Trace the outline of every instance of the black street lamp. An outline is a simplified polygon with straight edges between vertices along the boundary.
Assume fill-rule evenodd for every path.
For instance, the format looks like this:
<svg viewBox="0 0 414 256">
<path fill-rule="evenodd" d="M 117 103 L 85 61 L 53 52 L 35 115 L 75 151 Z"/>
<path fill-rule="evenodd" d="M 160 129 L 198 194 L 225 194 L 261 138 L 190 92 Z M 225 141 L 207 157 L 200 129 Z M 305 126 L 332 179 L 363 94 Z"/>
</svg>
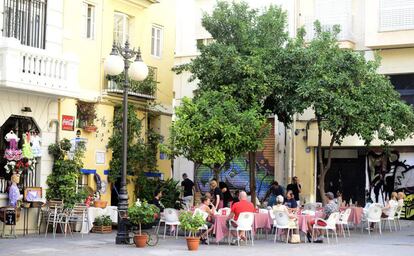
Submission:
<svg viewBox="0 0 414 256">
<path fill-rule="evenodd" d="M 139 81 L 143 81 L 148 75 L 148 68 L 144 62 L 142 61 L 140 49 L 136 50 L 130 48 L 128 40 L 126 41 L 124 47 L 119 46 L 114 42 L 110 56 L 105 60 L 104 67 L 105 72 L 109 75 L 118 75 L 124 72 L 123 91 L 123 108 L 122 141 L 122 161 L 121 184 L 119 193 L 118 212 L 121 213 L 125 213 L 128 209 L 128 194 L 126 185 L 127 165 L 127 154 L 128 136 L 127 132 L 128 118 L 128 100 L 129 78 Z M 116 240 L 116 244 L 124 244 L 129 242 L 129 233 L 126 224 L 120 214 L 118 214 L 118 224 Z M 136 57 L 134 61 L 130 61 L 134 57 Z"/>
</svg>

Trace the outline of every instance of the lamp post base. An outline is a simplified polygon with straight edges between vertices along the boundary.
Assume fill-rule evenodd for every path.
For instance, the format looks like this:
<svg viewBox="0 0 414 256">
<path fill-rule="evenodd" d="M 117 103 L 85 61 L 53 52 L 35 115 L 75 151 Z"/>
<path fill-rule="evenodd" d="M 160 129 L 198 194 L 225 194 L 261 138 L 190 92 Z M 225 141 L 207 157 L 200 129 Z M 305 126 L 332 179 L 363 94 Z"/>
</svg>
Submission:
<svg viewBox="0 0 414 256">
<path fill-rule="evenodd" d="M 131 238 L 129 235 L 130 234 L 122 234 L 118 233 L 116 237 L 115 243 L 118 244 L 130 244 Z"/>
</svg>

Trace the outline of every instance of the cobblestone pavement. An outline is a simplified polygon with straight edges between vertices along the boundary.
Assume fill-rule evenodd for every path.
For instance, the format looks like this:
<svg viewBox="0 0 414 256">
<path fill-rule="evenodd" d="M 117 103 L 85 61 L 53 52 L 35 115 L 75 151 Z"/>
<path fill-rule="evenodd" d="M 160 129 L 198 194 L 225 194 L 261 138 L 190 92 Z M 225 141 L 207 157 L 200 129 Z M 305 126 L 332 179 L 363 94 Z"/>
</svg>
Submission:
<svg viewBox="0 0 414 256">
<path fill-rule="evenodd" d="M 198 252 L 189 252 L 186 247 L 186 243 L 183 237 L 176 239 L 169 237 L 164 240 L 161 237 L 157 246 L 140 249 L 130 245 L 114 245 L 115 233 L 102 235 L 103 234 L 92 234 L 86 235 L 82 238 L 79 234 L 75 234 L 73 238 L 69 237 L 64 238 L 60 233 L 54 240 L 50 234 L 47 239 L 42 236 L 32 236 L 20 237 L 16 239 L 0 239 L 0 256 L 29 255 L 40 255 L 44 256 L 55 255 L 64 255 L 79 256 L 86 255 L 90 256 L 111 255 L 120 255 L 124 256 L 133 255 L 143 255 L 147 256 L 155 255 L 159 256 L 166 255 L 200 255 L 219 256 L 242 255 L 292 255 L 296 256 L 317 255 L 338 255 L 336 256 L 349 255 L 357 256 L 364 255 L 371 255 L 382 256 L 380 255 L 395 256 L 414 255 L 414 221 L 403 221 L 402 230 L 397 232 L 384 231 L 382 236 L 374 232 L 370 237 L 365 230 L 362 235 L 360 229 L 351 231 L 351 238 L 346 238 L 340 237 L 338 245 L 332 239 L 330 245 L 326 241 L 322 244 L 288 244 L 280 242 L 274 244 L 269 236 L 269 240 L 262 238 L 255 241 L 255 245 L 230 246 L 226 244 L 222 244 L 200 245 Z"/>
</svg>

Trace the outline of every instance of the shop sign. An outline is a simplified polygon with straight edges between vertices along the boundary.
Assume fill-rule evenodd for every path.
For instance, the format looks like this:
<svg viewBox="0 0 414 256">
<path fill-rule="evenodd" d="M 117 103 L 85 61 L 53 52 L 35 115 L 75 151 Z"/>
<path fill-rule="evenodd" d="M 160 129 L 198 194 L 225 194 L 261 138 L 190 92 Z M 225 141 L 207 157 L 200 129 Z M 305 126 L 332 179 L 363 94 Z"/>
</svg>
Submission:
<svg viewBox="0 0 414 256">
<path fill-rule="evenodd" d="M 62 130 L 73 131 L 74 131 L 75 118 L 74 116 L 62 115 Z"/>
</svg>

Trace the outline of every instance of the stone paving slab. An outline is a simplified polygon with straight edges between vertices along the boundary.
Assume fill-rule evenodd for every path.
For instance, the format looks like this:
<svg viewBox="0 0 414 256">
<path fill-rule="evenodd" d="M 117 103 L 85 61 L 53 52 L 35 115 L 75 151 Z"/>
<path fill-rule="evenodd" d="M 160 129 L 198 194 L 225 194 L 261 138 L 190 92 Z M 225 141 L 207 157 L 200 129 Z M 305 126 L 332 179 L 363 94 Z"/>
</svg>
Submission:
<svg viewBox="0 0 414 256">
<path fill-rule="evenodd" d="M 54 240 L 51 235 L 46 238 L 43 236 L 32 236 L 20 237 L 16 239 L 0 239 L 0 256 L 5 256 L 38 255 L 47 256 L 51 255 L 86 256 L 114 255 L 118 256 L 139 255 L 157 256 L 186 255 L 203 255 L 213 256 L 250 255 L 254 256 L 261 255 L 287 255 L 291 256 L 324 255 L 332 255 L 343 256 L 347 255 L 358 256 L 366 255 L 385 256 L 414 256 L 414 221 L 404 221 L 402 227 L 402 231 L 394 232 L 384 231 L 382 236 L 374 232 L 370 237 L 365 230 L 362 235 L 360 229 L 352 231 L 350 238 L 338 237 L 340 243 L 336 244 L 333 238 L 330 245 L 326 242 L 322 244 L 288 244 L 281 242 L 274 244 L 270 236 L 268 241 L 264 239 L 256 240 L 254 246 L 248 245 L 243 245 L 239 247 L 222 244 L 200 245 L 198 252 L 191 252 L 187 251 L 185 239 L 182 236 L 177 239 L 169 237 L 164 240 L 160 237 L 159 244 L 155 247 L 149 247 L 142 249 L 136 248 L 131 245 L 114 245 L 115 233 L 109 234 L 92 234 L 86 235 L 82 238 L 79 234 L 75 234 L 73 238 L 69 236 L 66 238 L 59 234 Z"/>
</svg>

